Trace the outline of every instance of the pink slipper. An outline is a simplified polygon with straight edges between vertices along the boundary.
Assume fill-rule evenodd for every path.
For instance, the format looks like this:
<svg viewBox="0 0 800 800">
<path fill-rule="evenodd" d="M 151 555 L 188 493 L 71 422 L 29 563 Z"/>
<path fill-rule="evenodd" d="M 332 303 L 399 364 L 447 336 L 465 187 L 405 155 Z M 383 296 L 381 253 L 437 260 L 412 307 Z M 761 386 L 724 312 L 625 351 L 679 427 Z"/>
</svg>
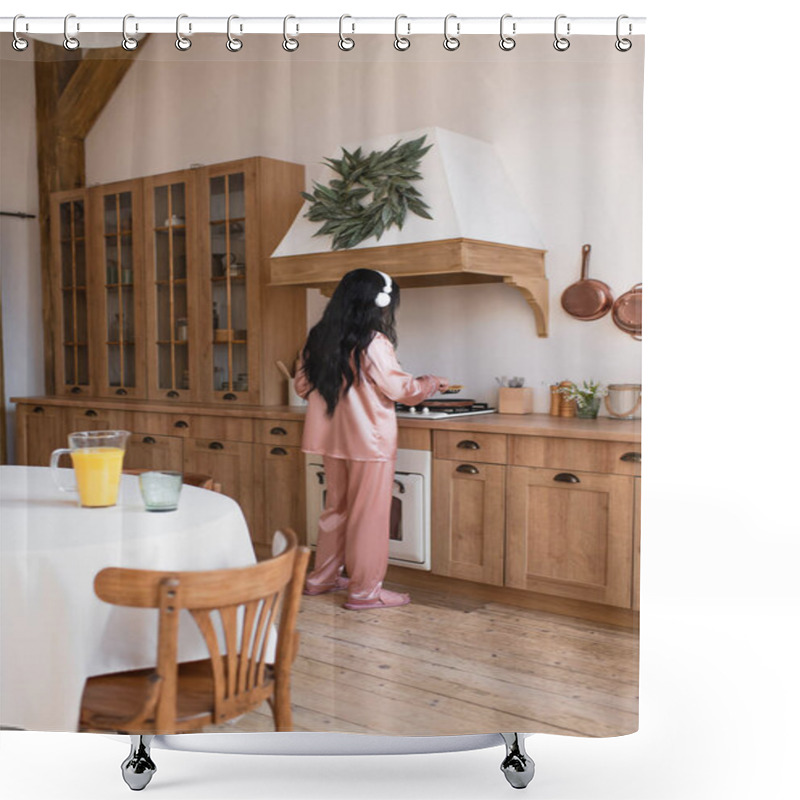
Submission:
<svg viewBox="0 0 800 800">
<path fill-rule="evenodd" d="M 389 608 L 403 606 L 410 603 L 410 597 L 408 594 L 395 592 L 384 589 L 381 589 L 377 598 L 362 602 L 354 602 L 349 600 L 343 604 L 343 607 L 350 610 L 359 610 Z"/>
<path fill-rule="evenodd" d="M 346 590 L 349 584 L 349 578 L 338 576 L 334 585 L 334 586 L 326 588 L 322 587 L 313 587 L 309 589 L 307 583 L 303 590 L 303 595 L 314 596 L 333 592 Z"/>
</svg>

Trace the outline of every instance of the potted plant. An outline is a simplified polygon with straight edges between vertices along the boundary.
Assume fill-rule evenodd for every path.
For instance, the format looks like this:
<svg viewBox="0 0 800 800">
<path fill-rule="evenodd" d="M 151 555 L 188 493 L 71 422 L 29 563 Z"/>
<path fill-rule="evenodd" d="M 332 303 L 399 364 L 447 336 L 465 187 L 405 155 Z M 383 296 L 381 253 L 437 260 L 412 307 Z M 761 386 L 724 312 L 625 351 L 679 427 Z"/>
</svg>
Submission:
<svg viewBox="0 0 800 800">
<path fill-rule="evenodd" d="M 607 389 L 597 382 L 591 381 L 583 381 L 581 387 L 572 382 L 560 388 L 559 392 L 568 400 L 575 401 L 577 417 L 587 419 L 596 419 L 601 400 L 607 393 Z"/>
</svg>

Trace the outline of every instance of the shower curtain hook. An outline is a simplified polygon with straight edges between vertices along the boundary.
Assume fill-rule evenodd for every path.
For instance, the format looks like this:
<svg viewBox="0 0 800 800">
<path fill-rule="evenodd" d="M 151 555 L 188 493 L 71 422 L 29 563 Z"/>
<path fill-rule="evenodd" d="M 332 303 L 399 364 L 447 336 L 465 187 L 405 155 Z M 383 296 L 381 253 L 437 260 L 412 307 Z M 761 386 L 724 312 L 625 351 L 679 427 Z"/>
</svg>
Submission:
<svg viewBox="0 0 800 800">
<path fill-rule="evenodd" d="M 629 19 L 628 15 L 620 15 L 616 21 L 616 39 L 615 46 L 618 51 L 623 52 L 629 51 L 632 47 L 632 43 L 630 39 L 620 37 L 620 24 L 622 19 Z M 632 34 L 632 25 L 628 22 L 628 35 Z"/>
<path fill-rule="evenodd" d="M 231 52 L 237 52 L 243 48 L 243 40 L 233 37 L 231 30 L 231 24 L 233 19 L 239 19 L 238 15 L 232 15 L 228 17 L 227 26 L 227 38 L 226 47 Z M 241 25 L 240 30 L 241 32 Z"/>
<path fill-rule="evenodd" d="M 73 51 L 79 48 L 80 44 L 78 39 L 69 35 L 68 30 L 68 22 L 70 18 L 75 18 L 76 14 L 67 14 L 64 19 L 64 40 L 63 45 L 66 50 Z M 76 24 L 76 29 L 79 30 L 79 25 Z"/>
<path fill-rule="evenodd" d="M 396 16 L 394 29 L 395 37 L 394 46 L 396 50 L 401 51 L 408 50 L 411 44 L 410 39 L 399 35 L 399 19 L 408 19 L 406 15 L 401 14 Z M 407 35 L 410 35 L 410 23 L 407 22 Z"/>
<path fill-rule="evenodd" d="M 448 31 L 449 19 L 457 19 L 456 14 L 447 14 L 444 20 L 444 38 L 443 45 L 445 49 L 452 52 L 458 49 L 460 45 L 460 40 L 457 38 L 460 32 L 460 22 L 456 22 L 456 36 L 451 36 Z"/>
<path fill-rule="evenodd" d="M 283 49 L 288 52 L 293 52 L 297 50 L 299 46 L 299 41 L 297 38 L 293 37 L 288 34 L 288 20 L 296 20 L 296 17 L 292 15 L 288 15 L 284 17 L 283 28 L 283 36 L 284 40 L 282 44 Z M 299 32 L 299 25 L 296 23 L 296 33 Z"/>
<path fill-rule="evenodd" d="M 566 30 L 566 36 L 560 36 L 558 28 L 559 26 L 559 20 L 568 18 L 565 14 L 560 14 L 555 17 L 554 26 L 554 41 L 553 45 L 556 50 L 560 52 L 563 52 L 569 49 L 571 42 L 566 38 L 570 33 L 571 24 L 567 21 Z"/>
<path fill-rule="evenodd" d="M 355 45 L 354 39 L 344 36 L 343 31 L 343 23 L 346 18 L 352 20 L 352 17 L 348 14 L 343 14 L 339 20 L 339 40 L 338 45 L 341 50 L 345 51 L 349 51 L 353 49 Z M 355 30 L 355 23 L 351 23 L 353 33 Z"/>
<path fill-rule="evenodd" d="M 20 19 L 25 19 L 24 15 L 18 14 L 13 17 L 12 30 L 13 37 L 12 42 L 12 46 L 16 51 L 21 52 L 25 50 L 29 45 L 29 41 L 19 36 L 17 32 L 17 21 Z M 26 24 L 26 31 L 27 29 L 27 22 Z"/>
<path fill-rule="evenodd" d="M 176 40 L 175 45 L 178 50 L 185 51 L 191 47 L 192 41 L 181 34 L 180 27 L 181 19 L 188 18 L 188 14 L 179 14 L 176 19 Z M 191 33 L 191 22 L 189 25 L 189 30 Z"/>
<path fill-rule="evenodd" d="M 502 50 L 507 51 L 513 50 L 516 45 L 515 39 L 511 36 L 505 34 L 504 29 L 505 20 L 513 17 L 511 14 L 503 14 L 500 20 L 500 39 L 499 46 Z M 512 34 L 516 34 L 516 23 L 512 21 Z"/>
<path fill-rule="evenodd" d="M 127 34 L 127 20 L 135 18 L 133 14 L 127 14 L 123 17 L 122 28 L 122 40 L 121 47 L 127 51 L 135 50 L 138 46 L 139 41 Z"/>
</svg>

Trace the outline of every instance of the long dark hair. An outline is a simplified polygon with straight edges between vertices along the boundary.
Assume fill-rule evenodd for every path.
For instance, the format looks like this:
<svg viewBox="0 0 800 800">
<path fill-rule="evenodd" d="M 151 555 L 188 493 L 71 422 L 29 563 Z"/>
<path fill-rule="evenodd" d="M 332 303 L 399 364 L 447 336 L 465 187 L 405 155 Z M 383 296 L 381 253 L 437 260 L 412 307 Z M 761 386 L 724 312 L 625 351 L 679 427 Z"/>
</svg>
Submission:
<svg viewBox="0 0 800 800">
<path fill-rule="evenodd" d="M 382 332 L 396 347 L 395 311 L 399 303 L 399 286 L 392 280 L 391 303 L 382 309 L 374 302 L 386 283 L 380 273 L 370 269 L 360 268 L 349 272 L 342 278 L 326 307 L 321 320 L 310 330 L 303 352 L 305 373 L 312 387 L 320 392 L 326 403 L 328 416 L 332 415 L 339 400 L 343 384 L 345 394 L 360 376 L 361 356 L 370 343 L 376 332 Z M 355 372 L 350 365 L 354 355 Z"/>
</svg>

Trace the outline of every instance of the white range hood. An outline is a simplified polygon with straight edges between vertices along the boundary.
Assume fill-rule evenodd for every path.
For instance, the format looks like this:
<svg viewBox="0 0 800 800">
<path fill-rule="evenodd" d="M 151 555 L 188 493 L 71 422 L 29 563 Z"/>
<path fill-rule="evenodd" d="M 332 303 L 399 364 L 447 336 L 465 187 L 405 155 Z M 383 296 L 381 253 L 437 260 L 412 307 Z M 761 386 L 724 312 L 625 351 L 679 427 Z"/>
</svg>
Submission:
<svg viewBox="0 0 800 800">
<path fill-rule="evenodd" d="M 402 230 L 392 226 L 378 241 L 372 237 L 347 250 L 331 250 L 331 236 L 314 236 L 322 223 L 310 221 L 304 216 L 310 205 L 306 202 L 271 257 L 271 284 L 276 285 L 307 285 L 329 292 L 346 271 L 363 265 L 389 272 L 401 287 L 412 287 L 469 283 L 506 282 L 520 289 L 535 312 L 539 335 L 547 336 L 548 301 L 542 238 L 521 202 L 492 144 L 441 128 L 423 128 L 343 146 L 350 152 L 360 146 L 364 152 L 386 149 L 398 141 L 406 142 L 426 134 L 426 144 L 434 145 L 423 157 L 420 168 L 423 178 L 414 184 L 428 205 L 431 221 L 408 212 Z M 336 174 L 323 163 L 307 168 L 307 191 L 311 191 L 315 181 L 326 185 Z M 337 157 L 342 154 L 334 149 L 328 156 Z"/>
</svg>

